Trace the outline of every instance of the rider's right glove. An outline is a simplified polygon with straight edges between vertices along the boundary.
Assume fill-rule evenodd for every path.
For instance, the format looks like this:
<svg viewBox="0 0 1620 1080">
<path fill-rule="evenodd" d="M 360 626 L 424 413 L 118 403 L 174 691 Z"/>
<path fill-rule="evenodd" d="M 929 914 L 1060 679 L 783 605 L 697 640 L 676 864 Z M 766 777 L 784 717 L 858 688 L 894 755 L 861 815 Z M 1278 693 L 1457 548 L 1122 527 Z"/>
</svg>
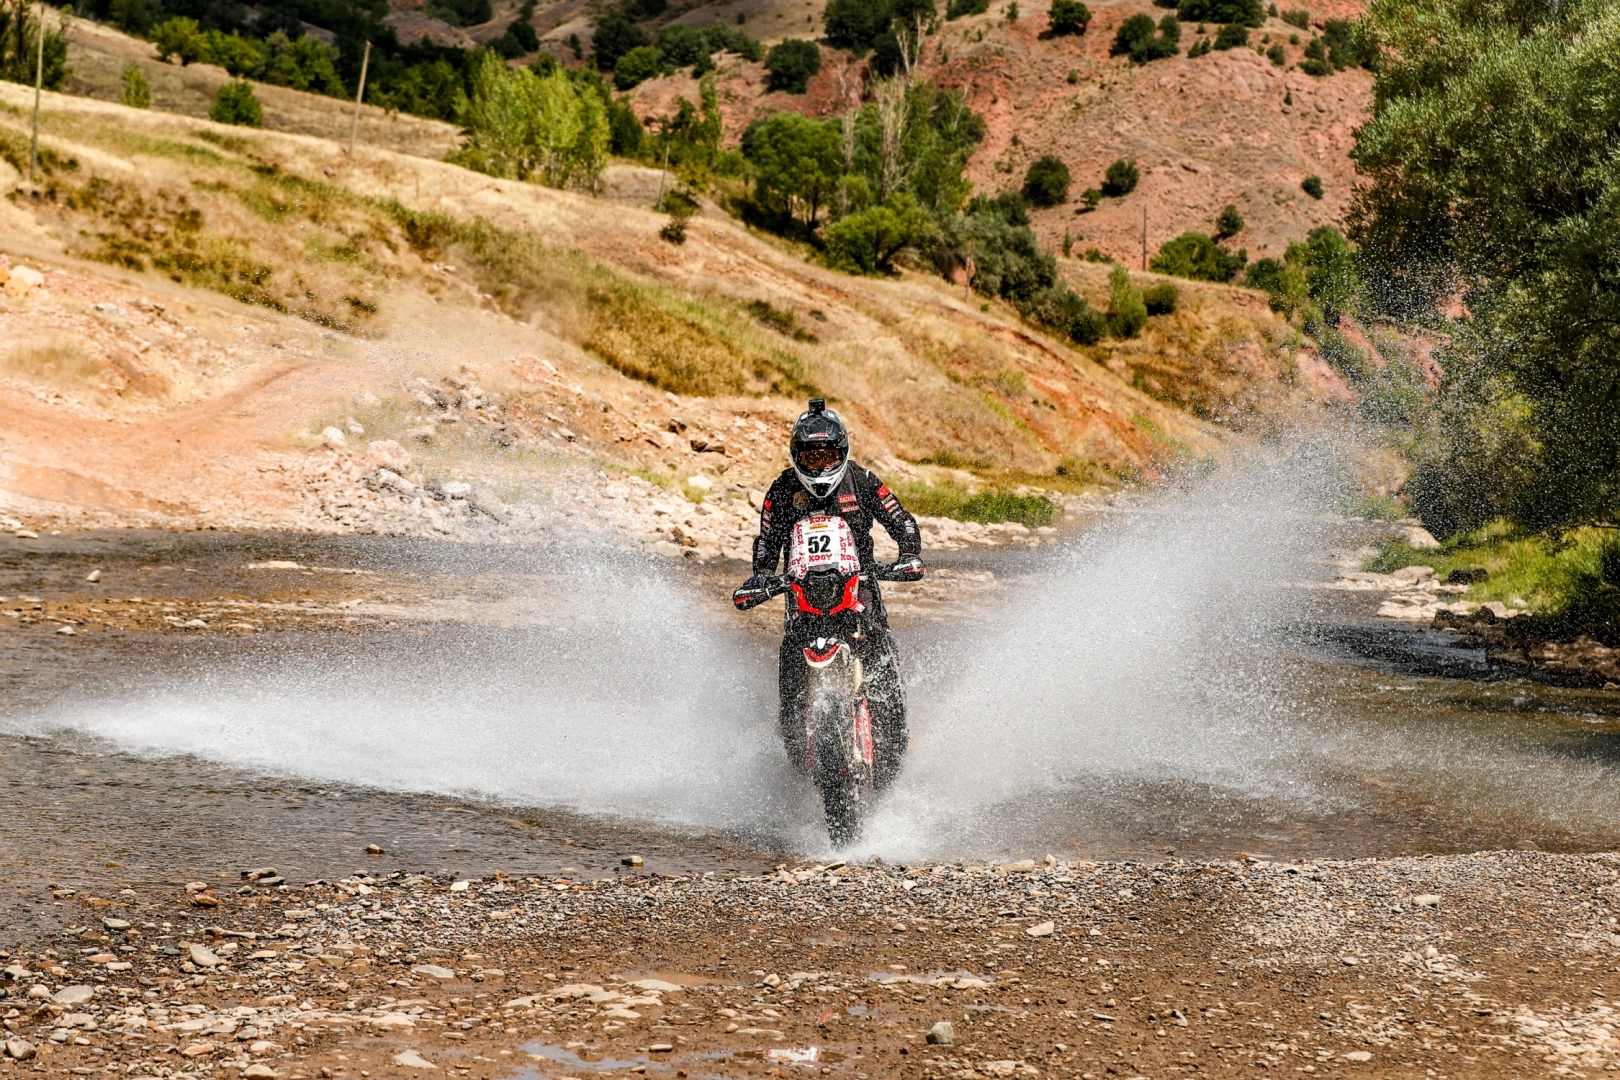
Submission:
<svg viewBox="0 0 1620 1080">
<path fill-rule="evenodd" d="M 890 580 L 905 581 L 914 581 L 921 580 L 925 573 L 925 565 L 919 555 L 903 555 L 889 568 L 888 575 Z"/>
<path fill-rule="evenodd" d="M 754 574 L 733 592 L 733 604 L 740 610 L 747 610 L 772 598 L 775 594 L 772 588 L 772 580 L 764 576 Z"/>
</svg>

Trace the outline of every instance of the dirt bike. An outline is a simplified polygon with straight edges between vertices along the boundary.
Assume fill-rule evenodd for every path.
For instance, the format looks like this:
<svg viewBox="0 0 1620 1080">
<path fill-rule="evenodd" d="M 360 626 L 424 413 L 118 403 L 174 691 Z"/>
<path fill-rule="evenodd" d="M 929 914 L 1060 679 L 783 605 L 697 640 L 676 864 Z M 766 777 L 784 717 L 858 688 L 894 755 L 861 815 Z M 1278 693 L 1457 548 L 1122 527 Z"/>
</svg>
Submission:
<svg viewBox="0 0 1620 1080">
<path fill-rule="evenodd" d="M 897 772 L 904 739 L 886 737 L 881 725 L 875 726 L 868 691 L 871 687 L 868 642 L 872 626 L 868 600 L 875 593 L 868 582 L 916 580 L 881 567 L 862 572 L 852 532 L 841 516 L 813 516 L 797 522 L 789 539 L 787 574 L 765 578 L 763 587 L 738 589 L 733 598 L 738 610 L 747 610 L 786 592 L 783 679 L 803 679 L 790 705 L 801 717 L 784 716 L 784 736 L 792 763 L 813 780 L 821 792 L 828 833 L 834 845 L 843 846 L 858 838 L 879 786 Z M 803 669 L 791 671 L 788 652 L 802 658 Z M 879 659 L 892 665 L 892 655 Z"/>
</svg>

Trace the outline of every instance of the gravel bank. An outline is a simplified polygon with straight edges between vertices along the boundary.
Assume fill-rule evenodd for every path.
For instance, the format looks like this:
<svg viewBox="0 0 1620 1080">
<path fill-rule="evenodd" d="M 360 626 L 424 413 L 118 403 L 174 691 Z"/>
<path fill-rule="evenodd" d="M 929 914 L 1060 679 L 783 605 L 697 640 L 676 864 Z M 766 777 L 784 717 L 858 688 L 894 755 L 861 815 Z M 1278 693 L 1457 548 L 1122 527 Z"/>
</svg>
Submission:
<svg viewBox="0 0 1620 1080">
<path fill-rule="evenodd" d="M 256 882 L 232 872 L 162 891 L 120 890 L 116 879 L 74 891 L 13 879 L 20 900 L 50 907 L 63 925 L 55 935 L 15 940 L 5 960 L 6 1073 L 257 1078 L 408 1076 L 737 1075 L 802 1068 L 851 1077 L 1252 1075 L 1255 1067 L 1324 1076 L 1573 1076 L 1620 1067 L 1608 994 L 1616 992 L 1615 857 L 1506 852 L 1410 859 L 1278 864 L 1265 861 L 1037 864 L 973 867 L 805 866 L 745 876 L 506 877 L 456 882 L 379 869 L 332 883 L 283 883 L 265 866 Z"/>
</svg>

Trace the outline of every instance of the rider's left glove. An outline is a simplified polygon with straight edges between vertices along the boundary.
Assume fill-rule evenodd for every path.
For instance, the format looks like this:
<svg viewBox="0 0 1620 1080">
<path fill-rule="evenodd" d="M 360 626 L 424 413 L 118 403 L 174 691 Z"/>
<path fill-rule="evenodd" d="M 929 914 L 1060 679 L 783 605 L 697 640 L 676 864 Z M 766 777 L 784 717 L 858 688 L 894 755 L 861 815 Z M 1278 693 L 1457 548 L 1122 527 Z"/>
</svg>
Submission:
<svg viewBox="0 0 1620 1080">
<path fill-rule="evenodd" d="M 773 597 L 771 578 L 760 575 L 753 575 L 733 592 L 733 604 L 740 610 L 747 610 Z"/>
</svg>

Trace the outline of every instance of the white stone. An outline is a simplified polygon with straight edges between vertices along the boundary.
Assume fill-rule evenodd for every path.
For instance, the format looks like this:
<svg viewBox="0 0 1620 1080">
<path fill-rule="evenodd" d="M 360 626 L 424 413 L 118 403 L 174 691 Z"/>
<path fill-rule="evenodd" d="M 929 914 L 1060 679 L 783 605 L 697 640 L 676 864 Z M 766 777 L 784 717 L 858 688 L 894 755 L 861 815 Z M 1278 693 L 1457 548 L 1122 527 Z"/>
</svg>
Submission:
<svg viewBox="0 0 1620 1080">
<path fill-rule="evenodd" d="M 243 1070 L 242 1075 L 247 1080 L 275 1080 L 277 1075 L 273 1069 L 262 1063 L 254 1063 L 249 1065 Z"/>
<path fill-rule="evenodd" d="M 714 486 L 714 482 L 706 476 L 700 474 L 696 474 L 687 478 L 685 482 L 686 486 L 695 490 L 706 492 L 712 490 Z"/>
<path fill-rule="evenodd" d="M 1027 928 L 1023 931 L 1029 936 L 1034 938 L 1038 938 L 1050 936 L 1055 932 L 1055 924 L 1051 921 L 1046 921 Z"/>
<path fill-rule="evenodd" d="M 405 1050 L 392 1058 L 393 1063 L 405 1068 L 424 1069 L 437 1069 L 437 1066 L 426 1060 L 416 1050 Z"/>
<path fill-rule="evenodd" d="M 948 1046 L 952 1045 L 954 1040 L 954 1025 L 948 1021 L 940 1021 L 933 1025 L 926 1034 L 926 1042 L 930 1044 Z"/>
<path fill-rule="evenodd" d="M 1343 1055 L 1347 1061 L 1362 1063 L 1370 1061 L 1373 1056 L 1371 1052 L 1367 1051 L 1351 1051 Z"/>
<path fill-rule="evenodd" d="M 342 430 L 334 426 L 327 426 L 321 431 L 322 441 L 327 447 L 335 449 L 344 447 L 346 441 L 346 436 Z"/>
<path fill-rule="evenodd" d="M 462 880 L 451 883 L 450 891 L 455 892 L 468 891 L 470 887 L 470 881 L 466 880 Z"/>
<path fill-rule="evenodd" d="M 1413 526 L 1405 530 L 1405 539 L 1409 546 L 1418 549 L 1435 549 L 1441 546 L 1437 539 L 1427 530 L 1419 526 Z"/>
<path fill-rule="evenodd" d="M 220 958 L 209 949 L 199 944 L 192 944 L 189 948 L 189 960 L 199 967 L 206 968 L 217 967 L 221 962 Z"/>
<path fill-rule="evenodd" d="M 420 965 L 412 969 L 413 973 L 419 974 L 443 981 L 455 979 L 455 972 L 451 969 L 436 965 Z"/>
<path fill-rule="evenodd" d="M 1422 907 L 1438 907 L 1441 897 L 1435 894 L 1421 894 L 1413 897 L 1413 900 L 1416 905 Z"/>
<path fill-rule="evenodd" d="M 94 997 L 94 987 L 82 985 L 74 985 L 61 988 L 52 995 L 51 1000 L 57 1004 L 66 1005 L 76 1005 L 88 1002 Z"/>
</svg>

